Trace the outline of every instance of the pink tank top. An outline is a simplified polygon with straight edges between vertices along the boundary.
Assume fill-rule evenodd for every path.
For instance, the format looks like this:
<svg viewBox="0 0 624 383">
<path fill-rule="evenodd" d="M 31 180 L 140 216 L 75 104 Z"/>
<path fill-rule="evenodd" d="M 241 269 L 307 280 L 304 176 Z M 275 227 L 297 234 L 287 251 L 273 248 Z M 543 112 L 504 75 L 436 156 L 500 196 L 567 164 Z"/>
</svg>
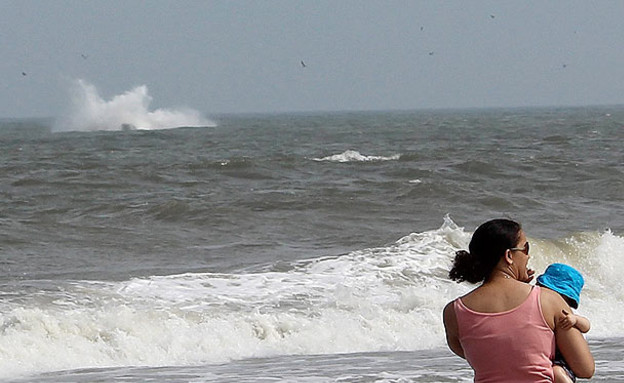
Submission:
<svg viewBox="0 0 624 383">
<path fill-rule="evenodd" d="M 540 303 L 540 286 L 534 286 L 526 300 L 513 310 L 497 313 L 482 313 L 474 311 L 465 306 L 459 297 L 454 302 L 454 308 L 457 320 L 459 337 L 466 359 L 475 372 L 474 382 L 523 382 L 530 383 L 554 381 L 552 363 L 555 351 L 555 338 L 554 333 L 544 319 Z"/>
</svg>

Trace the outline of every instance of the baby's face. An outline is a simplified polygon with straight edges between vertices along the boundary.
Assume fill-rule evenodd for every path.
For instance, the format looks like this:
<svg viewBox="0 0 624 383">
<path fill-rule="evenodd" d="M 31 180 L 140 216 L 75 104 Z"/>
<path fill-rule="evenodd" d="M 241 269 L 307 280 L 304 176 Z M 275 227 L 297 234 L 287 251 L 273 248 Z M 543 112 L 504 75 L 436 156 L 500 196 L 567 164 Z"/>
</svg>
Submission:
<svg viewBox="0 0 624 383">
<path fill-rule="evenodd" d="M 559 294 L 562 296 L 562 297 L 570 307 L 574 308 L 576 305 L 575 301 L 564 295 Z"/>
</svg>

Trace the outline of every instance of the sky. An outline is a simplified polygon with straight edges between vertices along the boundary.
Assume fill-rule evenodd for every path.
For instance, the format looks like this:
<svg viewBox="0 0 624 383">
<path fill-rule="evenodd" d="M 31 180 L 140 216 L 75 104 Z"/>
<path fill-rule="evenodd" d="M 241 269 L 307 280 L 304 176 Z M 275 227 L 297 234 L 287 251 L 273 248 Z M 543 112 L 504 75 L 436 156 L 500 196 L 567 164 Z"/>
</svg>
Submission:
<svg viewBox="0 0 624 383">
<path fill-rule="evenodd" d="M 624 104 L 624 1 L 536 0 L 451 1 L 339 0 L 187 1 L 0 0 L 0 118 L 56 117 L 68 106 L 72 82 L 80 80 L 93 85 L 103 99 L 110 99 L 143 85 L 148 89 L 152 108 L 192 108 L 207 116 L 228 113 L 255 113 L 510 107 Z"/>
</svg>

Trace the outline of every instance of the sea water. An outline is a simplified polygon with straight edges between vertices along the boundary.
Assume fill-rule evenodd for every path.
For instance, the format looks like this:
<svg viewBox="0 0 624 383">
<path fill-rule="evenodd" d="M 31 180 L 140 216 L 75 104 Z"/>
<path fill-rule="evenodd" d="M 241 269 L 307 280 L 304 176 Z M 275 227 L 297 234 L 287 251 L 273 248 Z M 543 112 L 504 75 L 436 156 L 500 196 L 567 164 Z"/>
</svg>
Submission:
<svg viewBox="0 0 624 383">
<path fill-rule="evenodd" d="M 487 219 L 505 217 L 521 221 L 531 244 L 530 267 L 540 273 L 552 262 L 565 262 L 582 271 L 586 281 L 578 312 L 593 322 L 587 337 L 598 364 L 594 381 L 624 382 L 623 286 L 620 279 L 624 265 L 624 107 L 567 108 L 402 111 L 210 116 L 207 126 L 180 127 L 122 130 L 119 124 L 95 131 L 91 123 L 63 130 L 58 119 L 4 119 L 0 121 L 0 228 L 0 380 L 8 382 L 145 382 L 467 382 L 473 379 L 469 366 L 446 348 L 440 312 L 445 304 L 475 286 L 453 283 L 447 276 L 455 251 L 466 248 L 473 230 Z"/>
</svg>

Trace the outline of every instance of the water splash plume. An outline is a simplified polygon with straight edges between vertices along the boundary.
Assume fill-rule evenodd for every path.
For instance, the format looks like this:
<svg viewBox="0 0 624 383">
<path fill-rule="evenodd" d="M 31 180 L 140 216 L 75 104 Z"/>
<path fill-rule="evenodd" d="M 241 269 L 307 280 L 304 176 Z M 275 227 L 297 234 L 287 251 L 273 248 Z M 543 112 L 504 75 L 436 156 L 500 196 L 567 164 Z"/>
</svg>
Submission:
<svg viewBox="0 0 624 383">
<path fill-rule="evenodd" d="M 70 90 L 70 105 L 67 113 L 56 121 L 53 131 L 89 131 L 106 130 L 110 131 L 139 129 L 144 130 L 151 130 L 184 127 L 203 127 L 216 126 L 215 123 L 205 118 L 197 111 L 189 108 L 163 109 L 149 110 L 149 105 L 152 100 L 145 85 L 138 86 L 122 94 L 114 96 L 109 100 L 105 100 L 100 96 L 96 87 L 84 80 L 80 79 L 74 81 Z"/>
</svg>

